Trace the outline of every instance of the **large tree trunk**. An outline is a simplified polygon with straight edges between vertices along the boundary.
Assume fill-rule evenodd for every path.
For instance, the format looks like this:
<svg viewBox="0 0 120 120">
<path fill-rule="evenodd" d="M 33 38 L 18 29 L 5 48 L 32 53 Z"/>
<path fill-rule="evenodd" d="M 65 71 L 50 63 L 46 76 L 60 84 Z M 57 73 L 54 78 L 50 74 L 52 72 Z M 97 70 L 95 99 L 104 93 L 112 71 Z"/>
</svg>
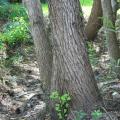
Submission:
<svg viewBox="0 0 120 120">
<path fill-rule="evenodd" d="M 43 14 L 40 2 L 40 0 L 23 0 L 23 2 L 27 8 L 30 21 L 31 28 L 32 30 L 32 34 L 34 41 L 36 53 L 38 62 L 38 66 L 40 71 L 40 79 L 43 83 L 43 88 L 47 90 L 49 90 L 50 86 L 51 75 L 52 61 L 52 54 L 49 40 L 47 38 L 45 28 L 43 17 Z"/>
<path fill-rule="evenodd" d="M 91 13 L 87 24 L 85 28 L 85 30 L 87 37 L 89 41 L 93 41 L 95 38 L 98 32 L 98 31 L 102 26 L 102 19 L 99 17 L 102 17 L 102 13 L 101 0 L 94 0 L 94 1 Z"/>
<path fill-rule="evenodd" d="M 52 25 L 52 30 L 54 38 L 52 42 L 53 48 L 53 73 L 51 83 L 51 90 L 56 90 L 60 91 L 61 94 L 65 93 L 66 91 L 70 94 L 72 98 L 71 107 L 71 111 L 78 110 L 82 109 L 89 113 L 90 113 L 93 107 L 99 100 L 99 93 L 95 79 L 92 70 L 91 66 L 88 59 L 88 56 L 85 44 L 85 36 L 83 26 L 83 19 L 81 15 L 80 17 L 80 12 L 81 8 L 80 7 L 79 0 L 49 0 L 48 2 L 49 4 L 50 18 Z"/>
<path fill-rule="evenodd" d="M 108 50 L 110 57 L 112 61 L 116 61 L 117 63 L 117 61 L 120 57 L 120 51 L 116 35 L 115 29 L 115 25 L 114 12 L 112 11 L 111 0 L 101 0 L 102 3 L 103 17 L 104 26 L 106 31 L 106 35 Z"/>
</svg>

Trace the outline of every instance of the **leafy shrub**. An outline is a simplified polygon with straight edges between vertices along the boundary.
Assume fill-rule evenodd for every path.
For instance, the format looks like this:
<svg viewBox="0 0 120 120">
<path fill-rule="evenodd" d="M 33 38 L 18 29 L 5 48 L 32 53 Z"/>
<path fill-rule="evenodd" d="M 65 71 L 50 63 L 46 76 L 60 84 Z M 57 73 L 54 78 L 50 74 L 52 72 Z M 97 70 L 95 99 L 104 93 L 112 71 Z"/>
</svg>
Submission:
<svg viewBox="0 0 120 120">
<path fill-rule="evenodd" d="M 67 120 L 68 114 L 69 114 L 70 104 L 71 99 L 70 95 L 65 93 L 66 94 L 60 95 L 56 90 L 55 92 L 52 92 L 51 96 L 50 94 L 50 98 L 55 102 L 55 109 L 57 113 L 58 117 L 58 120 Z M 83 111 L 75 111 L 75 119 L 73 120 L 86 120 L 86 119 L 88 115 L 88 114 Z M 102 117 L 102 112 L 99 110 L 95 110 L 91 112 L 91 114 L 92 120 L 97 120 Z"/>
<path fill-rule="evenodd" d="M 16 17 L 24 17 L 25 20 L 28 20 L 28 18 L 25 8 L 20 4 L 3 4 L 5 5 L 1 5 L 0 8 L 0 18 L 3 19 L 8 19 L 12 20 Z"/>
<path fill-rule="evenodd" d="M 30 37 L 32 36 L 30 36 L 29 27 L 28 29 L 29 24 L 25 21 L 23 17 L 18 18 L 17 16 L 12 22 L 9 22 L 3 26 L 3 31 L 4 32 L 0 33 L 0 49 L 4 47 L 5 47 L 7 57 L 5 61 L 5 66 L 9 67 L 10 66 L 14 64 L 21 56 L 20 55 L 22 55 L 21 49 L 21 45 L 24 43 L 28 42 Z M 19 52 L 19 55 L 18 54 L 17 52 Z"/>
<path fill-rule="evenodd" d="M 76 112 L 76 119 L 74 120 L 86 120 L 87 115 L 88 114 L 83 111 L 78 111 L 80 112 Z M 102 112 L 99 110 L 94 110 L 93 112 L 92 110 L 91 117 L 92 115 L 92 120 L 97 120 L 102 117 Z"/>
<path fill-rule="evenodd" d="M 6 48 L 5 49 L 7 57 L 5 59 L 5 65 L 8 67 L 9 64 L 10 66 L 14 64 L 14 62 L 19 61 L 20 55 L 23 55 L 21 51 L 20 53 L 21 46 L 23 43 L 28 42 L 29 38 L 31 37 L 30 34 L 29 30 L 28 26 L 29 28 L 28 18 L 25 8 L 20 4 L 10 4 L 8 3 L 4 4 L 0 4 L 0 19 L 7 21 L 8 21 L 3 27 L 3 29 L 1 33 L 0 34 L 0 49 Z M 19 55 L 16 53 L 19 52 Z M 1 3 L 1 0 L 0 1 Z"/>
<path fill-rule="evenodd" d="M 28 23 L 26 23 L 23 17 L 19 17 L 21 18 L 15 18 L 13 21 L 13 22 L 8 23 L 4 26 L 3 31 L 4 32 L 0 34 L 0 39 L 3 43 L 7 43 L 7 45 L 13 46 L 17 43 L 18 44 L 28 40 L 30 37 L 30 33 L 28 27 Z"/>
</svg>

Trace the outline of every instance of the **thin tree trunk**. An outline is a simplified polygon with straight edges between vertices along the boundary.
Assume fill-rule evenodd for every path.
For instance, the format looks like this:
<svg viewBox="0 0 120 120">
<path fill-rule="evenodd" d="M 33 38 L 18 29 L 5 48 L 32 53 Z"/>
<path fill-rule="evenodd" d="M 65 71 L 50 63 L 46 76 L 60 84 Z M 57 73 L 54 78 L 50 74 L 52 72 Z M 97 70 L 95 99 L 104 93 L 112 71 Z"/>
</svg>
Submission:
<svg viewBox="0 0 120 120">
<path fill-rule="evenodd" d="M 40 79 L 43 83 L 43 88 L 47 90 L 48 91 L 50 87 L 51 74 L 52 64 L 52 54 L 49 40 L 47 38 L 45 28 L 43 17 L 42 6 L 41 8 L 40 0 L 23 0 L 24 3 L 27 8 L 30 21 L 31 28 L 32 30 L 32 34 L 34 41 L 36 53 L 37 58 L 38 62 L 38 66 L 40 71 Z"/>
<path fill-rule="evenodd" d="M 120 51 L 119 46 L 116 35 L 115 29 L 115 25 L 114 12 L 112 11 L 111 0 L 101 0 L 102 3 L 103 17 L 104 26 L 106 31 L 106 37 L 108 50 L 110 57 L 112 63 L 115 63 L 114 67 L 115 65 L 116 67 L 116 64 L 120 58 Z M 120 70 L 118 66 L 116 69 L 118 75 L 120 74 Z"/>
<path fill-rule="evenodd" d="M 91 13 L 87 24 L 85 28 L 86 36 L 87 34 L 88 41 L 93 41 L 95 38 L 98 32 L 98 31 L 102 26 L 102 18 L 101 20 L 102 15 L 102 11 L 101 0 L 94 0 L 94 1 Z"/>
<path fill-rule="evenodd" d="M 51 91 L 58 90 L 63 95 L 66 91 L 67 92 L 71 95 L 72 99 L 71 106 L 71 111 L 78 110 L 78 112 L 81 108 L 87 112 L 90 113 L 93 108 L 93 107 L 99 100 L 99 94 L 100 96 L 98 89 L 93 73 L 90 63 L 89 63 L 87 51 L 85 45 L 85 39 L 86 37 L 84 33 L 83 24 L 83 19 L 79 14 L 81 9 L 79 4 L 79 0 L 49 0 L 48 2 L 49 4 L 50 18 L 52 25 L 52 30 L 54 38 L 52 42 L 53 48 L 53 73 L 51 83 Z M 52 120 L 56 120 L 53 117 Z"/>
</svg>

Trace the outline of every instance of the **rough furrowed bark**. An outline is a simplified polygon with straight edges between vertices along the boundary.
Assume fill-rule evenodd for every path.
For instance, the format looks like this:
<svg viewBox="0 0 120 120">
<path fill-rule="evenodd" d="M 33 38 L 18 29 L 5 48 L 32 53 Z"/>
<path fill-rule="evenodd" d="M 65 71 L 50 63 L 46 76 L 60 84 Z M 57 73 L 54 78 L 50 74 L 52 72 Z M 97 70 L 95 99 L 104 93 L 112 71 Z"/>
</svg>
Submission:
<svg viewBox="0 0 120 120">
<path fill-rule="evenodd" d="M 52 55 L 50 43 L 48 39 L 47 38 L 45 28 L 43 17 L 42 6 L 41 8 L 40 0 L 23 0 L 23 3 L 26 7 L 28 11 L 28 15 L 30 20 L 30 22 L 32 33 L 33 38 L 34 42 L 35 48 L 37 59 L 38 65 L 40 72 L 40 79 L 43 83 L 43 88 L 47 91 L 49 91 L 50 85 L 51 76 L 52 60 Z"/>
<path fill-rule="evenodd" d="M 83 19 L 79 14 L 81 9 L 79 4 L 79 0 L 49 0 L 48 2 L 49 4 L 50 18 L 52 25 L 53 39 L 52 43 L 53 49 L 53 70 L 51 86 L 51 91 L 58 90 L 63 95 L 66 91 L 67 92 L 71 95 L 72 99 L 71 104 L 71 111 L 78 110 L 82 109 L 89 113 L 90 113 L 93 107 L 99 100 L 99 93 L 95 79 L 88 58 L 87 51 L 85 47 L 85 40 L 86 38 L 83 25 Z"/>
</svg>

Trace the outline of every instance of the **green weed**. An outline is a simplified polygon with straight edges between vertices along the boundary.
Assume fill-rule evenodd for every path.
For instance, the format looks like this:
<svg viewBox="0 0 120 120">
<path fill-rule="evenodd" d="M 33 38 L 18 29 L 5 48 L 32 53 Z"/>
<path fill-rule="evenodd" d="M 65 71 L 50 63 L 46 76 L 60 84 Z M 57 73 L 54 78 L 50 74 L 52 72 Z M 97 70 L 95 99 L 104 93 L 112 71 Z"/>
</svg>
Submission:
<svg viewBox="0 0 120 120">
<path fill-rule="evenodd" d="M 55 101 L 55 109 L 57 113 L 59 120 L 67 120 L 68 115 L 69 111 L 70 103 L 71 99 L 70 95 L 66 93 L 62 95 L 60 95 L 56 90 L 55 92 L 52 92 L 51 96 L 50 94 L 50 98 L 54 101 Z"/>
</svg>

